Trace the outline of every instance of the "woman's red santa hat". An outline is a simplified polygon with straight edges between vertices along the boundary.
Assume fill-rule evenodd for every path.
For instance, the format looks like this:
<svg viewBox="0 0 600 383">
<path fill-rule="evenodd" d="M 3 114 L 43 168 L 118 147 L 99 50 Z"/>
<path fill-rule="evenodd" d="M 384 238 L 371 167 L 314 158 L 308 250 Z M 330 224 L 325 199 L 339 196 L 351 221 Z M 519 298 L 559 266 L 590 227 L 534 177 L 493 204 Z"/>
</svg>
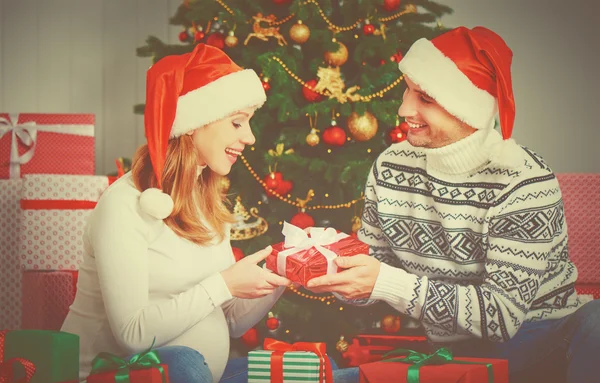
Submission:
<svg viewBox="0 0 600 383">
<path fill-rule="evenodd" d="M 233 113 L 249 107 L 260 107 L 266 100 L 266 95 L 261 82 L 254 70 L 243 69 L 233 62 L 223 51 L 215 47 L 199 43 L 192 52 L 180 55 L 166 56 L 153 65 L 147 72 L 146 91 L 146 102 L 144 116 L 145 132 L 154 173 L 158 181 L 158 188 L 149 188 L 141 193 L 140 204 L 143 211 L 158 219 L 164 219 L 172 213 L 173 201 L 169 195 L 162 192 L 162 177 L 169 140 L 224 118 Z"/>
<path fill-rule="evenodd" d="M 512 87 L 511 66 L 513 53 L 501 37 L 489 29 L 482 27 L 469 28 L 459 27 L 430 40 L 423 38 L 416 41 L 399 63 L 399 69 L 440 105 L 455 117 L 476 129 L 493 129 L 495 125 L 495 118 L 498 113 L 504 142 L 493 150 L 491 158 L 493 162 L 510 167 L 522 164 L 522 150 L 511 138 L 515 116 L 515 105 Z"/>
</svg>

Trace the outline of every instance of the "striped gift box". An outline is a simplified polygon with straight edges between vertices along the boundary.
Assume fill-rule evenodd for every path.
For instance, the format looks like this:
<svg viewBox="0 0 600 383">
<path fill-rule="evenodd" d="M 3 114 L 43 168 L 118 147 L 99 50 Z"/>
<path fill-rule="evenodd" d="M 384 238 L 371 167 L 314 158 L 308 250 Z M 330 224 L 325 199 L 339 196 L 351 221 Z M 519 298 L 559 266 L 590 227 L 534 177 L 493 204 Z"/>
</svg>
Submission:
<svg viewBox="0 0 600 383">
<path fill-rule="evenodd" d="M 283 358 L 283 383 L 310 382 L 325 382 L 325 372 L 321 380 L 319 379 L 320 363 L 319 357 L 315 353 L 302 351 L 289 351 L 284 353 Z M 248 352 L 248 383 L 267 383 L 271 382 L 271 355 L 273 351 L 257 350 Z"/>
</svg>

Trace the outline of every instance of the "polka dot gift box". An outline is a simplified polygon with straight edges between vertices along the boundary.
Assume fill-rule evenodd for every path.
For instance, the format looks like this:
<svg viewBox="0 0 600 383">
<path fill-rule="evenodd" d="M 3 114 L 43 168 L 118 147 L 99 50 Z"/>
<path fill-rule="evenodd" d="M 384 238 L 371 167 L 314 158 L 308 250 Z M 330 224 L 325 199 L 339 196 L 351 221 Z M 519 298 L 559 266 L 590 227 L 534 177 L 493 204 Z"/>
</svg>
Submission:
<svg viewBox="0 0 600 383">
<path fill-rule="evenodd" d="M 95 118 L 93 114 L 44 114 L 24 113 L 20 114 L 0 113 L 0 179 L 13 178 L 19 178 L 25 174 L 62 174 L 93 175 L 95 162 L 94 139 L 94 128 Z"/>
<path fill-rule="evenodd" d="M 21 199 L 21 228 L 19 236 L 19 253 L 21 268 L 26 270 L 77 270 L 83 256 L 83 232 L 86 222 L 102 193 L 109 185 L 114 178 L 103 176 L 51 175 L 31 174 L 23 176 L 23 193 Z"/>
</svg>

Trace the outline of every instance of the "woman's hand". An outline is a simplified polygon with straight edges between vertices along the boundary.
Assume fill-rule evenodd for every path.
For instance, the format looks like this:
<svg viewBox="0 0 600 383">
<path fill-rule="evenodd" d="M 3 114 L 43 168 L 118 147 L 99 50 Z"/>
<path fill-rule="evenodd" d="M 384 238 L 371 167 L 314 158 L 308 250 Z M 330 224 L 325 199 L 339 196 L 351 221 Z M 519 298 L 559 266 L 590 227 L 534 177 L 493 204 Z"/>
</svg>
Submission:
<svg viewBox="0 0 600 383">
<path fill-rule="evenodd" d="M 288 279 L 278 275 L 257 265 L 261 261 L 265 259 L 271 252 L 272 248 L 268 247 L 253 254 L 246 256 L 227 269 L 221 272 L 221 274 L 232 296 L 240 298 L 258 298 L 272 293 L 278 286 L 287 286 L 292 282 Z"/>
</svg>

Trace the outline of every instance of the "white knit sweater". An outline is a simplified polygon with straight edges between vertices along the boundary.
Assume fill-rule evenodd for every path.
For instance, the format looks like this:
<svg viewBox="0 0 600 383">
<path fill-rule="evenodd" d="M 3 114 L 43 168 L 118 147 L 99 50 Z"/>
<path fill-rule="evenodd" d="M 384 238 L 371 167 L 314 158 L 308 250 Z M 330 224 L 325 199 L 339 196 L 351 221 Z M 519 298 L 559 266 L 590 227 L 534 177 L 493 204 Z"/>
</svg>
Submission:
<svg viewBox="0 0 600 383">
<path fill-rule="evenodd" d="M 274 294 L 259 299 L 247 300 L 232 297 L 220 273 L 235 262 L 229 239 L 206 246 L 200 246 L 179 237 L 161 221 L 151 218 L 140 210 L 138 202 L 140 193 L 134 186 L 131 175 L 127 174 L 106 190 L 89 219 L 84 236 L 85 255 L 80 269 L 76 297 L 61 330 L 79 335 L 81 379 L 89 374 L 92 359 L 100 352 L 109 352 L 123 357 L 146 350 L 156 337 L 155 347 L 167 345 L 184 345 L 198 350 L 205 358 L 215 381 L 219 381 L 229 356 L 229 337 L 239 337 L 263 317 L 283 292 L 285 288 L 278 288 Z"/>
<path fill-rule="evenodd" d="M 578 272 L 568 256 L 567 230 L 559 185 L 552 171 L 539 156 L 521 146 L 522 166 L 511 170 L 492 164 L 490 158 L 492 146 L 503 139 L 495 130 L 477 132 L 458 142 L 439 149 L 421 149 L 404 142 L 393 145 L 380 155 L 373 166 L 365 188 L 366 201 L 359 238 L 371 246 L 371 253 L 383 262 L 370 300 L 384 300 L 402 313 L 421 321 L 429 339 L 435 342 L 448 342 L 474 338 L 500 342 L 511 339 L 523 322 L 561 317 L 573 312 L 580 304 L 574 286 Z"/>
</svg>

